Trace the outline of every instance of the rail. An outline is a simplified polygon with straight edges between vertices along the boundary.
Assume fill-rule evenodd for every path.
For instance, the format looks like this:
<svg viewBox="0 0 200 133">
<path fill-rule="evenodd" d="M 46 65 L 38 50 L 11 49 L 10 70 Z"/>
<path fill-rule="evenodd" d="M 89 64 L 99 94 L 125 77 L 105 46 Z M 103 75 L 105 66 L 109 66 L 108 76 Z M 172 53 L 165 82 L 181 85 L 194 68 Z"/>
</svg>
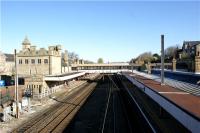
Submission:
<svg viewBox="0 0 200 133">
<path fill-rule="evenodd" d="M 141 114 L 150 128 L 151 129 L 153 133 L 156 133 L 156 131 L 153 126 L 148 119 L 145 114 L 142 110 L 140 106 L 139 105 L 136 100 L 131 93 L 127 88 L 122 81 L 121 82 L 125 88 L 132 100 L 132 102 L 133 100 L 135 104 L 139 110 Z M 114 81 L 111 79 L 111 80 L 115 86 L 116 87 L 118 88 Z M 121 80 L 120 78 L 119 80 Z"/>
</svg>

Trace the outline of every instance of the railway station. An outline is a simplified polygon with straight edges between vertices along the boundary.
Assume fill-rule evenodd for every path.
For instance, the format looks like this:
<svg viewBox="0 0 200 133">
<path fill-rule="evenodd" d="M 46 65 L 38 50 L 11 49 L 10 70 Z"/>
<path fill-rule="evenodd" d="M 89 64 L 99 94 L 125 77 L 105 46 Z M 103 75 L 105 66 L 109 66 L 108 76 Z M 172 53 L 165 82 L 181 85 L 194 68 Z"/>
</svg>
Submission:
<svg viewBox="0 0 200 133">
<path fill-rule="evenodd" d="M 181 72 L 176 70 L 176 60 L 173 58 L 170 63 L 151 63 L 149 62 L 145 64 L 136 62 L 124 63 L 99 63 L 85 64 L 83 60 L 75 60 L 71 67 L 62 66 L 60 53 L 61 47 L 49 47 L 49 53 L 42 48 L 38 51 L 33 47 L 27 37 L 22 41 L 22 50 L 15 57 L 15 62 L 19 63 L 16 67 L 20 67 L 18 72 L 20 77 L 24 79 L 24 85 L 7 87 L 1 89 L 1 110 L 3 113 L 2 121 L 6 122 L 12 120 L 12 116 L 20 117 L 24 117 L 24 114 L 31 113 L 31 111 L 39 110 L 36 116 L 28 119 L 25 123 L 18 124 L 9 132 L 74 132 L 74 130 L 81 130 L 86 131 L 88 127 L 83 125 L 86 124 L 92 125 L 91 132 L 114 132 L 112 131 L 123 132 L 125 128 L 127 132 L 196 132 L 200 131 L 199 125 L 200 119 L 200 108 L 199 104 L 200 88 L 198 84 L 200 77 L 198 74 L 189 72 Z M 42 58 L 38 55 L 47 56 L 52 50 L 52 56 L 57 56 L 53 59 L 61 62 L 56 64 L 51 64 L 47 58 Z M 64 59 L 66 65 L 69 62 L 65 52 Z M 40 108 L 38 105 L 48 106 L 52 104 L 50 108 Z M 164 84 L 162 84 L 162 71 L 165 75 Z M 140 71 L 143 66 L 147 67 L 145 71 Z M 198 69 L 198 59 L 197 61 L 195 69 Z M 16 96 L 16 86 L 18 91 Z M 197 59 L 200 55 L 196 54 Z M 75 124 L 79 121 L 80 125 Z M 32 51 L 26 51 L 30 48 Z M 48 67 L 45 66 L 45 60 Z M 87 118 L 87 122 L 83 121 Z M 33 55 L 35 50 L 36 55 Z M 99 112 L 100 109 L 104 111 Z M 95 117 L 97 119 L 90 119 Z M 131 126 L 133 124 L 138 126 Z"/>
</svg>

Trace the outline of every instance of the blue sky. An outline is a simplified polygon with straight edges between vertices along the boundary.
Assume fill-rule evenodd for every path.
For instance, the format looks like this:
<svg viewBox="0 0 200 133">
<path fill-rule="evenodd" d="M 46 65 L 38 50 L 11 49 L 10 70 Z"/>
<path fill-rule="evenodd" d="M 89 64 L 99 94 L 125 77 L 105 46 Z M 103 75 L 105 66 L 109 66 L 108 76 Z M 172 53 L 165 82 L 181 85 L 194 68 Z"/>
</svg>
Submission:
<svg viewBox="0 0 200 133">
<path fill-rule="evenodd" d="M 63 49 L 76 52 L 81 58 L 96 61 L 99 57 L 103 58 L 105 62 L 110 61 L 127 61 L 143 52 L 148 51 L 160 53 L 160 35 L 165 33 L 165 47 L 178 44 L 181 46 L 184 40 L 200 40 L 200 1 L 195 1 L 191 2 L 187 1 L 179 1 L 173 2 L 167 1 L 163 2 L 157 1 L 144 1 L 140 2 L 136 1 L 128 1 L 124 2 L 120 1 L 112 1 L 108 2 L 98 1 L 78 1 L 74 2 L 66 1 L 42 1 L 34 1 L 30 2 L 20 1 L 1 1 L 1 38 L 0 50 L 7 53 L 12 53 L 14 48 L 21 49 L 21 43 L 26 35 L 27 35 L 32 44 L 37 46 L 37 48 L 44 47 L 46 48 L 50 45 L 54 45 L 59 44 L 63 45 Z"/>
</svg>

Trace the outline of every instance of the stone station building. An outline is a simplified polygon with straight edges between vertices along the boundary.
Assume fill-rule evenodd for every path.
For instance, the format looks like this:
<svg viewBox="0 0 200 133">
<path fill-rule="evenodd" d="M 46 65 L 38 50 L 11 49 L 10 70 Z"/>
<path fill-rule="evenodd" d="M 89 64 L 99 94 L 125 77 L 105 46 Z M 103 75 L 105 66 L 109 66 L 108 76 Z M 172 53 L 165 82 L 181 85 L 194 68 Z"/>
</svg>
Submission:
<svg viewBox="0 0 200 133">
<path fill-rule="evenodd" d="M 23 77 L 25 80 L 25 88 L 26 92 L 30 94 L 35 98 L 40 98 L 44 96 L 50 91 L 48 86 L 44 80 L 44 76 L 47 75 L 51 75 L 60 74 L 61 72 L 61 45 L 51 46 L 47 47 L 49 49 L 41 48 L 37 51 L 36 46 L 31 45 L 31 44 L 27 37 L 26 36 L 24 40 L 22 43 L 22 50 L 20 50 L 17 54 L 17 61 L 18 73 L 19 77 Z"/>
</svg>

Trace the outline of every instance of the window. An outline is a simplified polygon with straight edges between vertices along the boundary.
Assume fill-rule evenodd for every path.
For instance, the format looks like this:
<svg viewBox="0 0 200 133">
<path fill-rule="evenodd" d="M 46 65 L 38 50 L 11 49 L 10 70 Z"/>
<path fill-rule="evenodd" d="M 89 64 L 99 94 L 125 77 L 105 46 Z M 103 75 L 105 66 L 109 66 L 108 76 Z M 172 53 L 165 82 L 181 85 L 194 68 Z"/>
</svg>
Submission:
<svg viewBox="0 0 200 133">
<path fill-rule="evenodd" d="M 41 64 L 41 59 L 38 59 L 38 64 Z"/>
<path fill-rule="evenodd" d="M 39 86 L 39 93 L 43 93 L 42 92 L 40 85 Z"/>
<path fill-rule="evenodd" d="M 22 64 L 22 59 L 19 59 L 19 64 Z"/>
<path fill-rule="evenodd" d="M 44 63 L 47 64 L 48 64 L 48 59 L 44 59 Z"/>
<path fill-rule="evenodd" d="M 31 59 L 31 63 L 34 64 L 35 64 L 35 59 Z"/>
<path fill-rule="evenodd" d="M 25 59 L 25 64 L 28 64 L 28 59 Z"/>
</svg>

